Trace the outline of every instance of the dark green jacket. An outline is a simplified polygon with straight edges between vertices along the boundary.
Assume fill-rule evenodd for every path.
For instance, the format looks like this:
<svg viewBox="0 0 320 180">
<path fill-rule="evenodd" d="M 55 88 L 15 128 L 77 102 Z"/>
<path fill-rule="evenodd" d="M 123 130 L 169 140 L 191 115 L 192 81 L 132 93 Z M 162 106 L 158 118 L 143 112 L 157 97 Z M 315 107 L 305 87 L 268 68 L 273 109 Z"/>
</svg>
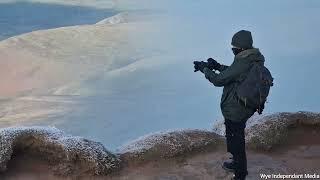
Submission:
<svg viewBox="0 0 320 180">
<path fill-rule="evenodd" d="M 259 49 L 249 49 L 244 51 L 243 51 L 236 55 L 232 64 L 229 66 L 222 65 L 220 69 L 219 68 L 220 73 L 217 73 L 207 68 L 204 69 L 204 73 L 206 78 L 217 87 L 224 87 L 220 105 L 224 118 L 233 121 L 245 121 L 253 115 L 256 110 L 245 107 L 243 103 L 239 102 L 238 98 L 236 96 L 236 87 L 238 82 L 244 79 L 254 61 L 257 61 L 264 64 L 264 56 L 260 53 Z"/>
</svg>

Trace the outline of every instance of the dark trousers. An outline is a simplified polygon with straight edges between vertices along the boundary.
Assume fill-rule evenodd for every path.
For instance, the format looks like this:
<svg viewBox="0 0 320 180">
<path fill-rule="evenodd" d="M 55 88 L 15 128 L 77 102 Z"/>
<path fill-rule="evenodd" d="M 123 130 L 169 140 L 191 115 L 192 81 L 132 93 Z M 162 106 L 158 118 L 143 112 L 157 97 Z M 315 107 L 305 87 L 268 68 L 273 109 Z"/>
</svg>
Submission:
<svg viewBox="0 0 320 180">
<path fill-rule="evenodd" d="M 235 122 L 226 119 L 225 122 L 226 131 L 227 151 L 231 153 L 233 155 L 233 159 L 235 164 L 235 176 L 241 177 L 245 177 L 248 174 L 247 169 L 247 162 L 245 146 L 245 132 L 246 122 L 244 121 L 239 122 Z"/>
</svg>

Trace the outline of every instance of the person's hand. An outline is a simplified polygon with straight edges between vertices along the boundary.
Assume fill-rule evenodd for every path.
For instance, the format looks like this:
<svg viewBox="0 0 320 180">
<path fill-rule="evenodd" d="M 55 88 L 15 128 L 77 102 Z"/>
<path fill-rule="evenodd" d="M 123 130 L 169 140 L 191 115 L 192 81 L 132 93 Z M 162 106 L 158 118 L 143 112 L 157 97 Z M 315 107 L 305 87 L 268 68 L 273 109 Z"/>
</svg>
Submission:
<svg viewBox="0 0 320 180">
<path fill-rule="evenodd" d="M 197 61 L 192 62 L 194 63 L 194 72 L 200 71 L 199 70 L 199 65 L 200 63 L 201 62 Z"/>
<path fill-rule="evenodd" d="M 206 66 L 207 67 L 208 64 L 206 62 L 200 61 L 202 62 L 196 61 L 194 61 L 194 70 L 195 68 L 194 72 L 200 71 L 203 72 L 203 70 Z"/>
<path fill-rule="evenodd" d="M 217 61 L 212 58 L 210 58 L 206 61 L 208 61 L 208 68 L 211 70 L 216 70 L 220 69 L 221 65 L 221 64 L 217 62 Z"/>
</svg>

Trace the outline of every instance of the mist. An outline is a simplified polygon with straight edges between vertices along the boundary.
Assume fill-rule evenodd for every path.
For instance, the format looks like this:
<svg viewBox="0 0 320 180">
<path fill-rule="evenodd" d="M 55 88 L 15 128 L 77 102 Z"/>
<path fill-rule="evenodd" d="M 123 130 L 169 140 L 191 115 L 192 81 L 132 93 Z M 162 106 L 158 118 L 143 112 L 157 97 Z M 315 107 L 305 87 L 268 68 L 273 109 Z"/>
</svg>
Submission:
<svg viewBox="0 0 320 180">
<path fill-rule="evenodd" d="M 317 100 L 320 87 L 317 83 L 319 61 L 317 61 L 317 53 L 320 49 L 318 43 L 320 39 L 317 35 L 320 29 L 320 23 L 318 19 L 320 15 L 320 1 L 270 1 L 266 2 L 250 1 L 241 2 L 229 1 L 215 1 L 203 0 L 199 1 L 183 0 L 174 1 L 113 1 L 106 4 L 120 12 L 127 12 L 129 17 L 133 17 L 140 19 L 132 23 L 128 22 L 114 27 L 119 29 L 111 31 L 113 35 L 106 35 L 101 32 L 91 36 L 72 43 L 59 39 L 57 47 L 52 46 L 50 51 L 59 53 L 58 59 L 54 56 L 51 61 L 58 60 L 61 64 L 60 71 L 71 71 L 68 74 L 72 82 L 63 82 L 59 91 L 48 89 L 41 91 L 41 95 L 52 95 L 71 98 L 76 104 L 73 110 L 60 116 L 52 116 L 27 124 L 36 125 L 52 125 L 74 135 L 80 135 L 100 141 L 112 149 L 126 142 L 148 133 L 170 129 L 191 128 L 210 129 L 215 121 L 223 118 L 220 111 L 220 101 L 222 90 L 209 83 L 200 72 L 193 73 L 193 60 L 205 60 L 211 57 L 224 64 L 230 65 L 234 57 L 231 50 L 231 39 L 234 33 L 242 29 L 251 30 L 254 40 L 254 46 L 260 49 L 266 59 L 266 65 L 273 74 L 275 81 L 264 113 L 291 111 L 319 111 L 320 104 Z M 82 49 L 82 42 L 86 42 L 86 49 Z M 82 32 L 72 28 L 73 33 Z M 110 36 L 116 41 L 107 41 Z M 81 73 L 81 78 L 72 79 Z M 71 93 L 78 96 L 68 97 Z M 69 49 L 61 48 L 64 44 Z M 98 38 L 106 38 L 105 42 Z M 85 57 L 80 62 L 79 57 Z M 36 96 L 38 91 L 32 91 Z M 53 41 L 56 36 L 52 35 Z"/>
</svg>

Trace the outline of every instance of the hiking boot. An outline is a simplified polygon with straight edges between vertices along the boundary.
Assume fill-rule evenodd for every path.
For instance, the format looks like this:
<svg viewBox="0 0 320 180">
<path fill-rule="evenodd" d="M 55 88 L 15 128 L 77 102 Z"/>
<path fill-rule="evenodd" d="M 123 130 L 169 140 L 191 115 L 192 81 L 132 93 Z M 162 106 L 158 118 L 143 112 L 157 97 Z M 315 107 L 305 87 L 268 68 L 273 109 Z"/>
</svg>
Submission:
<svg viewBox="0 0 320 180">
<path fill-rule="evenodd" d="M 222 164 L 222 168 L 226 170 L 226 171 L 233 172 L 235 171 L 235 164 L 233 160 L 231 162 L 227 162 L 227 161 Z"/>
<path fill-rule="evenodd" d="M 245 180 L 247 175 L 248 175 L 248 174 L 247 170 L 245 173 L 238 174 L 233 176 L 231 179 L 232 180 Z"/>
<path fill-rule="evenodd" d="M 245 180 L 245 176 L 240 177 L 234 176 L 230 179 L 233 180 Z"/>
</svg>

